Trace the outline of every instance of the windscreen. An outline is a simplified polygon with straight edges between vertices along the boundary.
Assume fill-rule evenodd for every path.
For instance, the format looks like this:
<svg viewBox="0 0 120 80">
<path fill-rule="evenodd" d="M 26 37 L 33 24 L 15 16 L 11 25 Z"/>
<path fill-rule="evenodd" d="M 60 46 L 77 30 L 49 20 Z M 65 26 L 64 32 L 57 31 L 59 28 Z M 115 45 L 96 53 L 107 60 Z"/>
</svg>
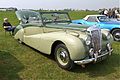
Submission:
<svg viewBox="0 0 120 80">
<path fill-rule="evenodd" d="M 42 22 L 41 19 L 40 14 L 38 12 L 32 11 L 23 11 L 19 10 L 21 11 L 16 11 L 16 14 L 19 20 L 21 20 L 23 24 L 32 23 L 41 23 Z"/>
<path fill-rule="evenodd" d="M 43 13 L 41 14 L 43 21 L 43 23 L 63 23 L 70 22 L 71 21 L 67 13 Z"/>
<path fill-rule="evenodd" d="M 98 17 L 97 17 L 100 22 L 107 22 L 111 20 L 106 16 L 100 16 Z"/>
</svg>

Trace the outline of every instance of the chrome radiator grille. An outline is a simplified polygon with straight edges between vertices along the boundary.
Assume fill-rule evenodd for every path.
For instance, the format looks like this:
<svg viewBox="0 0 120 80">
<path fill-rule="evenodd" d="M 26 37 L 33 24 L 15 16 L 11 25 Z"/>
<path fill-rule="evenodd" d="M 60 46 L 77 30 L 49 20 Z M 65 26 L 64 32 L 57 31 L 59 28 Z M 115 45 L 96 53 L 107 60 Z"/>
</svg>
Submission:
<svg viewBox="0 0 120 80">
<path fill-rule="evenodd" d="M 92 42 L 94 51 L 97 52 L 101 49 L 101 35 L 99 31 L 97 30 L 93 30 L 92 32 L 91 30 L 92 38 Z"/>
</svg>

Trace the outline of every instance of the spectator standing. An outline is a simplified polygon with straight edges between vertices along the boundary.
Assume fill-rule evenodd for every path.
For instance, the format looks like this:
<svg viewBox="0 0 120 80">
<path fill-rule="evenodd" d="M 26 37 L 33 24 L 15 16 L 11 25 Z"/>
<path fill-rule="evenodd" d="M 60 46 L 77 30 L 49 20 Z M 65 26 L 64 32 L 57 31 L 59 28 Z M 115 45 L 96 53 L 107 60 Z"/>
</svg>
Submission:
<svg viewBox="0 0 120 80">
<path fill-rule="evenodd" d="M 119 14 L 117 9 L 115 9 L 115 18 L 117 18 Z"/>
<path fill-rule="evenodd" d="M 104 15 L 104 10 L 99 10 L 99 14 L 101 15 Z"/>
<path fill-rule="evenodd" d="M 109 9 L 108 13 L 108 17 L 111 18 L 112 18 L 112 12 L 113 14 L 112 9 Z"/>
<path fill-rule="evenodd" d="M 108 10 L 106 8 L 104 11 L 104 15 L 108 16 Z"/>
<path fill-rule="evenodd" d="M 116 10 L 112 9 L 112 18 L 115 18 L 115 11 Z"/>
</svg>

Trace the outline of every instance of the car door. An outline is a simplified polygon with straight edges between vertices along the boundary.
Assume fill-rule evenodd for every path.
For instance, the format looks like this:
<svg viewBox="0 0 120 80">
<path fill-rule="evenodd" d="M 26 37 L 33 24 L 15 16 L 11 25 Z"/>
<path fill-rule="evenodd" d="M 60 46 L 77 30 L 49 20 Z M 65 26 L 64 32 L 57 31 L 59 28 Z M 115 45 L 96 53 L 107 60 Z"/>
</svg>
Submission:
<svg viewBox="0 0 120 80">
<path fill-rule="evenodd" d="M 42 48 L 41 41 L 41 36 L 43 33 L 43 28 L 44 27 L 35 25 L 33 26 L 28 26 L 28 27 L 24 29 L 24 43 L 40 51 L 41 51 L 41 46 Z"/>
<path fill-rule="evenodd" d="M 43 26 L 41 18 L 39 13 L 38 12 L 30 11 L 23 11 L 20 13 L 22 13 L 21 18 L 22 20 L 24 17 L 24 21 L 27 21 L 22 24 L 23 25 L 24 33 L 24 43 L 38 50 L 41 50 L 39 49 L 43 46 L 41 46 L 41 40 L 40 42 L 41 36 L 41 35 L 43 32 Z"/>
</svg>

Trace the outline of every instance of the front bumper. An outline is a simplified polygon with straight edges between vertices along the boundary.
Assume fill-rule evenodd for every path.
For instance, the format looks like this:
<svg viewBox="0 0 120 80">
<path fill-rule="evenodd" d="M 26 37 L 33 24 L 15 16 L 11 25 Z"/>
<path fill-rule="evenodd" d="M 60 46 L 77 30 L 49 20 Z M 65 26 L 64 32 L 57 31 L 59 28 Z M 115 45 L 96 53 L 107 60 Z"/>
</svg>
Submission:
<svg viewBox="0 0 120 80">
<path fill-rule="evenodd" d="M 86 63 L 96 62 L 101 58 L 103 59 L 101 60 L 106 59 L 101 57 L 104 57 L 108 55 L 111 55 L 112 50 L 113 51 L 112 47 L 109 51 L 105 51 L 104 54 L 99 55 L 95 55 L 95 57 L 93 58 L 83 60 L 77 61 L 75 61 L 73 62 L 79 65 L 88 64 Z"/>
</svg>

